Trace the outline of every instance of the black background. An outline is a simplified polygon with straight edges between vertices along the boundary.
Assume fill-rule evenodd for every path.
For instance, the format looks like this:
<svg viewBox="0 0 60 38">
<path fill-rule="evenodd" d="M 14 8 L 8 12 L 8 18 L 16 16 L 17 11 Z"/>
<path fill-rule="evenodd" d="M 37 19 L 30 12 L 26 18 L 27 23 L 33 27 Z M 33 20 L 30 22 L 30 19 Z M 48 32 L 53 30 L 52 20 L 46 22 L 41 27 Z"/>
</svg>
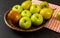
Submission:
<svg viewBox="0 0 60 38">
<path fill-rule="evenodd" d="M 12 30 L 5 24 L 4 20 L 3 16 L 4 18 L 4 13 L 8 10 L 14 5 L 16 4 L 20 4 L 25 0 L 0 0 L 0 38 L 60 38 L 60 34 L 46 28 L 44 28 L 40 30 L 30 33 L 17 32 Z M 60 0 L 46 0 L 47 2 L 55 4 L 60 5 Z"/>
</svg>

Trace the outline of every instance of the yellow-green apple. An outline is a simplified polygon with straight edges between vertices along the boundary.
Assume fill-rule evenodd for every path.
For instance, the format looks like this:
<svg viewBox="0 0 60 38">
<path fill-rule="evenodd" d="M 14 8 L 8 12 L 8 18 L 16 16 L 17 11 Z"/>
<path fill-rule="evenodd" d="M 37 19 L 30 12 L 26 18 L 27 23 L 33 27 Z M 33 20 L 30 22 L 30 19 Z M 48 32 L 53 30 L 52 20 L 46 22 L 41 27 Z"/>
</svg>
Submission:
<svg viewBox="0 0 60 38">
<path fill-rule="evenodd" d="M 19 21 L 19 25 L 21 28 L 28 29 L 31 27 L 31 19 L 28 17 L 22 17 Z"/>
<path fill-rule="evenodd" d="M 29 9 L 32 3 L 31 1 L 25 1 L 20 5 L 24 8 L 22 9 Z"/>
<path fill-rule="evenodd" d="M 37 13 L 36 13 L 32 15 L 31 18 L 32 24 L 35 24 L 33 25 L 38 26 L 42 24 L 43 23 L 43 19 L 42 15 L 41 15 Z"/>
<path fill-rule="evenodd" d="M 49 6 L 48 2 L 44 1 L 41 3 L 40 4 L 40 8 L 42 9 L 48 7 L 49 7 Z"/>
<path fill-rule="evenodd" d="M 14 5 L 12 8 L 12 10 L 18 11 L 18 13 L 21 13 L 23 10 L 22 6 L 18 5 Z"/>
<path fill-rule="evenodd" d="M 35 4 L 32 4 L 30 8 L 30 11 L 33 15 L 33 13 L 37 13 L 41 10 L 39 6 L 40 5 Z"/>
<path fill-rule="evenodd" d="M 59 21 L 60 19 L 60 11 L 58 11 L 56 17 Z"/>
<path fill-rule="evenodd" d="M 17 11 L 13 10 L 11 10 L 8 14 L 8 18 L 11 19 L 13 23 L 17 23 L 18 21 L 21 17 L 21 16 Z"/>
<path fill-rule="evenodd" d="M 21 14 L 21 16 L 27 17 L 31 17 L 31 12 L 28 10 L 23 10 Z"/>
<path fill-rule="evenodd" d="M 50 19 L 53 13 L 53 9 L 49 8 L 43 8 L 40 12 L 40 13 L 43 17 L 45 19 Z"/>
</svg>

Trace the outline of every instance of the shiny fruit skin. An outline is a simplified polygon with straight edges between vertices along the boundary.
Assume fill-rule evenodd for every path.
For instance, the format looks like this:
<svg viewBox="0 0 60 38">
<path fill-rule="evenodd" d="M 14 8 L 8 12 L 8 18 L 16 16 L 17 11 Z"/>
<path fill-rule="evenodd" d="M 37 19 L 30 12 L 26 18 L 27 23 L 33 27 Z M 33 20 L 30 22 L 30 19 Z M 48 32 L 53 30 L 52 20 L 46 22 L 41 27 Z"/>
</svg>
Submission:
<svg viewBox="0 0 60 38">
<path fill-rule="evenodd" d="M 36 26 L 38 26 L 42 24 L 43 23 L 43 19 L 42 15 L 41 15 L 37 13 L 36 13 L 32 15 L 31 18 L 32 23 Z"/>
<path fill-rule="evenodd" d="M 23 10 L 21 14 L 22 17 L 31 17 L 31 12 L 28 10 Z"/>
<path fill-rule="evenodd" d="M 28 17 L 22 17 L 19 21 L 19 26 L 24 29 L 29 29 L 31 26 L 31 19 Z"/>
<path fill-rule="evenodd" d="M 27 9 L 25 10 L 29 9 L 32 3 L 31 1 L 25 1 L 20 5 L 24 8 L 22 9 Z"/>
<path fill-rule="evenodd" d="M 34 4 L 32 4 L 30 8 L 30 11 L 32 14 L 37 13 L 41 10 L 39 6 L 40 5 Z"/>
<path fill-rule="evenodd" d="M 23 10 L 22 6 L 18 5 L 14 5 L 12 8 L 12 10 L 14 10 L 18 12 L 20 14 Z"/>
<path fill-rule="evenodd" d="M 50 7 L 49 6 L 48 2 L 44 1 L 41 3 L 40 2 L 40 7 L 41 9 L 46 8 Z"/>
<path fill-rule="evenodd" d="M 43 17 L 45 19 L 50 19 L 53 13 L 53 10 L 50 8 L 43 8 L 40 12 L 40 13 Z"/>
<path fill-rule="evenodd" d="M 13 10 L 11 10 L 8 14 L 8 18 L 12 20 L 13 23 L 19 22 L 18 21 L 21 17 L 19 13 L 17 11 Z"/>
</svg>

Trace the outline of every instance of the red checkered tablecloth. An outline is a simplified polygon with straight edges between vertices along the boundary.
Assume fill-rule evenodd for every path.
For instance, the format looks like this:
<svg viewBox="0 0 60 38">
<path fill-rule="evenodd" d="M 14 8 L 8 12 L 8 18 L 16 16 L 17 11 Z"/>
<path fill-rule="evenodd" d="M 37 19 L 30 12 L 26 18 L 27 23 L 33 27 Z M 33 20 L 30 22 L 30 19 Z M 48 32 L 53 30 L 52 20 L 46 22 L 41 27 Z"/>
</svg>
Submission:
<svg viewBox="0 0 60 38">
<path fill-rule="evenodd" d="M 46 23 L 44 27 L 45 27 L 56 32 L 60 33 L 60 21 L 56 19 L 56 15 L 59 10 L 60 10 L 60 6 L 52 4 L 49 3 L 50 8 L 55 9 L 53 14 L 50 20 L 47 22 Z M 32 3 L 35 4 L 39 4 L 43 1 L 33 0 L 32 0 Z"/>
</svg>

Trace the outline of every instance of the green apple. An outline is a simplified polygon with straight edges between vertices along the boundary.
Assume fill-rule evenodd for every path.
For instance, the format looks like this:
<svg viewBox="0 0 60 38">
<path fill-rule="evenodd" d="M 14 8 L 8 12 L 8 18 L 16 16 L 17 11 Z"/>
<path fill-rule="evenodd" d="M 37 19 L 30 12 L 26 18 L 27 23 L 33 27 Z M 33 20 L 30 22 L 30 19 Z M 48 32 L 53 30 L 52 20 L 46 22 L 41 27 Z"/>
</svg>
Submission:
<svg viewBox="0 0 60 38">
<path fill-rule="evenodd" d="M 21 28 L 28 29 L 31 27 L 31 19 L 28 17 L 22 17 L 19 21 L 19 25 Z"/>
<path fill-rule="evenodd" d="M 28 10 L 24 10 L 23 12 L 22 10 L 21 16 L 27 17 L 31 17 L 31 12 Z"/>
<path fill-rule="evenodd" d="M 19 12 L 17 13 L 21 13 L 23 10 L 23 8 L 19 5 L 14 5 L 12 8 L 12 10 L 15 10 Z"/>
<path fill-rule="evenodd" d="M 43 17 L 45 19 L 50 19 L 53 13 L 53 9 L 49 8 L 43 8 L 40 12 L 40 13 Z"/>
<path fill-rule="evenodd" d="M 39 6 L 40 5 L 34 4 L 32 4 L 30 8 L 30 12 L 33 13 L 37 13 L 41 10 Z"/>
<path fill-rule="evenodd" d="M 38 26 L 42 24 L 43 22 L 43 18 L 40 14 L 36 13 L 31 16 L 32 23 L 36 26 Z"/>
<path fill-rule="evenodd" d="M 60 11 L 58 11 L 56 17 L 59 21 L 60 19 Z"/>
<path fill-rule="evenodd" d="M 40 8 L 42 9 L 48 7 L 49 7 L 49 6 L 48 2 L 44 1 L 41 3 L 40 4 Z"/>
<path fill-rule="evenodd" d="M 32 3 L 31 1 L 25 1 L 20 5 L 24 8 L 22 9 L 29 9 Z"/>
</svg>

